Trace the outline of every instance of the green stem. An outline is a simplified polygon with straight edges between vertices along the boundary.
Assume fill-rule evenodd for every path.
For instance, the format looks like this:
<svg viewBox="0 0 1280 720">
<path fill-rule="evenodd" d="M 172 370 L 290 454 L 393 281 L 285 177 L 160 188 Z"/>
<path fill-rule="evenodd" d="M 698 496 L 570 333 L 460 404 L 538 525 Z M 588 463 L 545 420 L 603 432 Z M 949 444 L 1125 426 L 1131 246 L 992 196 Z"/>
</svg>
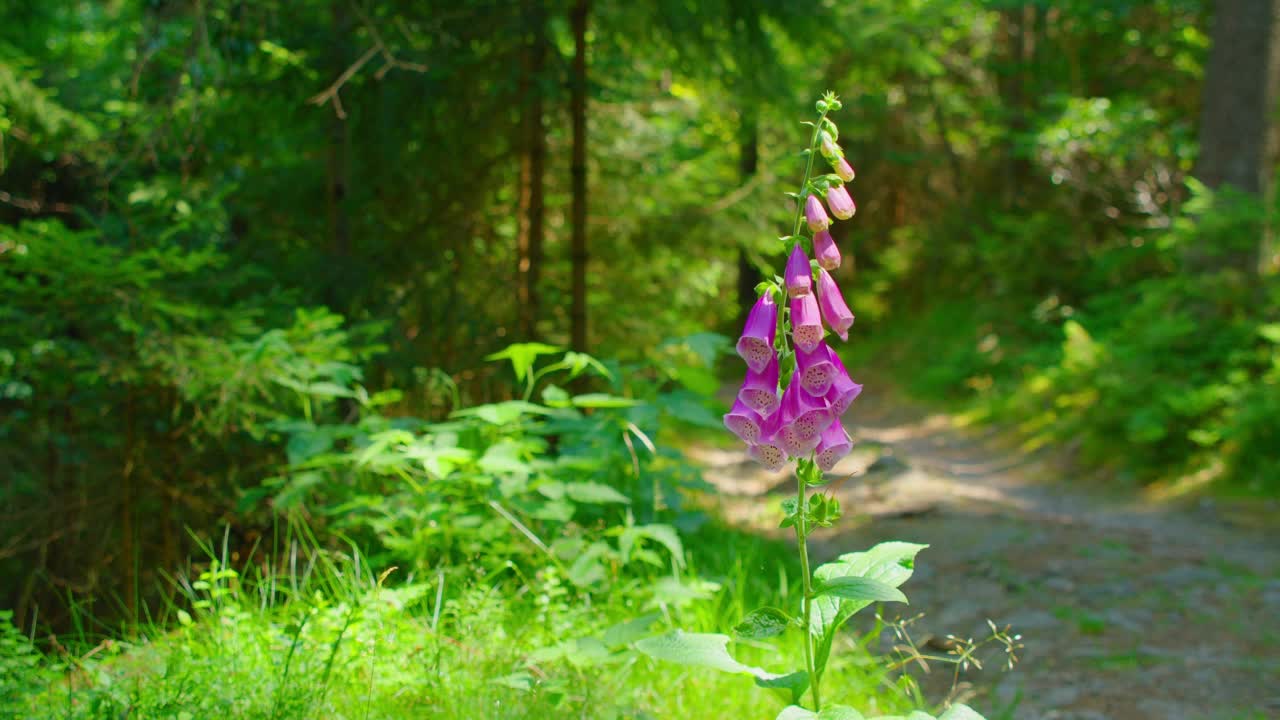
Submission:
<svg viewBox="0 0 1280 720">
<path fill-rule="evenodd" d="M 807 547 L 807 496 L 803 475 L 797 470 L 797 520 L 795 526 L 801 566 L 803 587 L 803 634 L 806 665 L 815 711 L 821 711 L 819 681 L 814 660 L 814 645 L 811 627 L 813 593 Z"/>
<path fill-rule="evenodd" d="M 814 158 L 818 151 L 818 146 L 821 132 L 825 118 L 830 110 L 824 110 L 815 124 L 810 146 L 803 180 L 797 200 L 797 208 L 793 226 L 792 236 L 799 235 L 803 218 L 803 211 L 807 194 L 807 189 L 813 166 Z"/>
</svg>

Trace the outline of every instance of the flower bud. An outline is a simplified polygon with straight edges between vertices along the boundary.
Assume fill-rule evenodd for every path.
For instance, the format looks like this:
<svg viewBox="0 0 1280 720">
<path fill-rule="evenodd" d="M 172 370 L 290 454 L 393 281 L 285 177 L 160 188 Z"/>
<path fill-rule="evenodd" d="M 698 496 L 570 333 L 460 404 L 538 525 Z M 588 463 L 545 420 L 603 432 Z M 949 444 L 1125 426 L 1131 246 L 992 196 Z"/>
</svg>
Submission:
<svg viewBox="0 0 1280 720">
<path fill-rule="evenodd" d="M 854 180 L 856 175 L 854 169 L 844 158 L 840 158 L 832 162 L 834 172 L 840 177 L 842 181 L 847 182 Z"/>
<path fill-rule="evenodd" d="M 814 234 L 814 253 L 819 266 L 827 270 L 834 270 L 841 265 L 841 256 L 829 231 L 821 231 Z"/>
<path fill-rule="evenodd" d="M 837 159 L 844 156 L 839 146 L 828 132 L 824 130 L 820 134 L 820 151 L 824 157 L 833 162 Z"/>
<path fill-rule="evenodd" d="M 816 233 L 828 229 L 830 225 L 830 219 L 827 215 L 820 200 L 816 196 L 811 194 L 807 197 L 804 212 L 807 224 L 810 230 Z"/>
<path fill-rule="evenodd" d="M 831 210 L 832 215 L 839 219 L 844 220 L 850 219 L 856 213 L 856 205 L 846 189 L 841 185 L 839 186 L 833 185 L 828 188 L 826 195 L 827 203 Z"/>
</svg>

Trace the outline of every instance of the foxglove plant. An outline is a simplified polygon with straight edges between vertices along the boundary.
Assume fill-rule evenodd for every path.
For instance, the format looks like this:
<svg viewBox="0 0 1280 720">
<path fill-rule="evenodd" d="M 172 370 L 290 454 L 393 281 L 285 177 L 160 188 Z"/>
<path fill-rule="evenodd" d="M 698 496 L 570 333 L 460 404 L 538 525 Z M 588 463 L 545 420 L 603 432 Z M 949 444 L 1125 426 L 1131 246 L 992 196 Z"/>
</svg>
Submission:
<svg viewBox="0 0 1280 720">
<path fill-rule="evenodd" d="M 827 330 L 845 342 L 855 320 L 830 272 L 840 267 L 841 255 L 830 233 L 831 218 L 850 219 L 857 208 L 845 185 L 855 177 L 838 142 L 838 127 L 826 116 L 842 107 L 836 95 L 828 93 L 816 104 L 817 118 L 807 151 L 804 176 L 795 198 L 796 212 L 791 234 L 780 239 L 790 251 L 783 275 L 756 287 L 759 299 L 749 314 L 737 349 L 747 366 L 745 380 L 724 423 L 746 446 L 746 455 L 775 472 L 794 462 L 796 495 L 784 502 L 781 526 L 795 529 L 803 591 L 797 616 L 778 608 L 761 608 L 750 613 L 733 629 L 738 639 L 755 641 L 796 630 L 802 639 L 806 667 L 789 673 L 777 673 L 739 663 L 728 652 L 729 635 L 674 632 L 636 642 L 637 649 L 657 659 L 753 675 L 758 686 L 778 691 L 790 702 L 776 720 L 863 720 L 863 716 L 851 707 L 823 703 L 821 683 L 838 630 L 857 612 L 876 602 L 907 602 L 898 587 L 911 576 L 915 555 L 926 546 L 889 541 L 864 552 L 848 553 L 811 571 L 807 540 L 816 528 L 832 526 L 840 517 L 840 505 L 836 497 L 809 489 L 826 484 L 825 476 L 851 451 L 853 441 L 840 419 L 862 391 L 828 342 Z M 981 717 L 964 705 L 953 705 L 940 717 L 946 720 L 970 720 Z M 833 173 L 814 174 L 814 159 L 821 154 L 831 166 Z"/>
</svg>

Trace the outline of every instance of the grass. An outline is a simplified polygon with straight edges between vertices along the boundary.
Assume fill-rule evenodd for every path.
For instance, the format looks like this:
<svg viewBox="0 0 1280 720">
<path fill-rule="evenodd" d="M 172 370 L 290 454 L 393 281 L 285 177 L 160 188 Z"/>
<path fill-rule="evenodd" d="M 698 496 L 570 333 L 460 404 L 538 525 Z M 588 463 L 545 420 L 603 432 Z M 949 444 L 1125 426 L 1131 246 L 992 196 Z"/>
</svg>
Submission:
<svg viewBox="0 0 1280 720">
<path fill-rule="evenodd" d="M 0 642 L 0 718 L 421 718 L 425 717 L 584 718 L 773 717 L 786 703 L 768 691 L 754 688 L 749 677 L 660 664 L 629 649 L 628 641 L 678 625 L 692 631 L 725 632 L 757 605 L 795 606 L 793 555 L 786 546 L 712 524 L 686 539 L 695 568 L 682 572 L 684 592 L 651 592 L 664 578 L 614 577 L 607 593 L 578 594 L 552 566 L 531 572 L 512 569 L 456 587 L 441 586 L 436 579 L 396 584 L 394 571 L 381 582 L 356 553 L 337 554 L 312 548 L 293 574 L 268 576 L 247 565 L 235 571 L 214 560 L 199 578 L 179 583 L 183 591 L 156 621 L 114 639 L 83 634 L 31 665 L 32 652 Z M 824 684 L 840 701 L 877 713 L 899 711 L 911 704 L 892 687 L 881 665 L 848 635 Z M 798 637 L 776 643 L 732 643 L 731 650 L 742 662 L 782 671 L 804 666 Z"/>
</svg>

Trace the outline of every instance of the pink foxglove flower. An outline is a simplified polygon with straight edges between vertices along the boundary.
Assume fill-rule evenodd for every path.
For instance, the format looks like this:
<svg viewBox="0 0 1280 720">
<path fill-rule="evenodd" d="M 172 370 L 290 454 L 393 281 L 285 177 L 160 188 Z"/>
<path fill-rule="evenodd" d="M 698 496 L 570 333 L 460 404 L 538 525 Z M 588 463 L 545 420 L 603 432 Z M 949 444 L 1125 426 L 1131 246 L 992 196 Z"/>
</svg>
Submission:
<svg viewBox="0 0 1280 720">
<path fill-rule="evenodd" d="M 811 194 L 806 198 L 804 213 L 809 229 L 815 233 L 820 231 L 827 230 L 830 225 L 830 220 L 821 202 L 816 196 Z"/>
<path fill-rule="evenodd" d="M 829 390 L 838 372 L 835 364 L 831 361 L 830 356 L 833 352 L 825 343 L 820 343 L 813 351 L 807 352 L 797 347 L 796 356 L 796 368 L 795 373 L 799 378 L 800 386 L 812 396 L 825 396 Z"/>
<path fill-rule="evenodd" d="M 749 456 L 771 471 L 777 472 L 785 466 L 789 458 L 788 454 L 781 444 L 765 443 L 750 446 L 748 452 Z"/>
<path fill-rule="evenodd" d="M 749 368 L 757 372 L 763 372 L 771 362 L 775 361 L 776 355 L 773 346 L 776 339 L 778 310 L 771 293 L 765 292 L 759 299 L 748 315 L 742 335 L 736 345 L 737 352 L 746 362 Z"/>
<path fill-rule="evenodd" d="M 836 283 L 825 269 L 820 269 L 818 281 L 818 303 L 821 309 L 822 318 L 833 331 L 843 340 L 848 341 L 848 331 L 854 322 L 854 317 L 844 300 Z"/>
<path fill-rule="evenodd" d="M 798 375 L 794 374 L 782 399 L 782 414 L 778 433 L 783 434 L 789 428 L 793 430 L 797 438 L 807 439 L 815 438 L 836 419 L 828 401 L 823 396 L 816 397 L 806 392 L 800 384 Z"/>
<path fill-rule="evenodd" d="M 839 461 L 849 453 L 852 447 L 852 441 L 840 422 L 833 422 L 821 435 L 816 450 L 815 460 L 821 470 L 829 473 Z"/>
<path fill-rule="evenodd" d="M 862 386 L 851 379 L 842 363 L 833 352 L 831 358 L 836 367 L 837 371 L 830 388 L 825 396 L 828 401 L 835 416 L 839 417 L 843 415 L 858 396 L 862 390 Z"/>
<path fill-rule="evenodd" d="M 812 293 L 792 299 L 790 307 L 791 311 L 792 337 L 796 347 L 807 352 L 812 352 L 823 339 L 823 329 L 817 301 Z"/>
<path fill-rule="evenodd" d="M 852 166 L 843 158 L 841 158 L 832 163 L 835 173 L 845 182 L 849 182 L 855 179 L 856 174 Z"/>
<path fill-rule="evenodd" d="M 778 395 L 779 365 L 776 359 L 772 359 L 763 371 L 758 372 L 749 368 L 742 386 L 737 395 L 738 400 L 755 411 L 763 418 L 768 418 L 776 412 L 780 405 L 780 401 Z"/>
<path fill-rule="evenodd" d="M 773 471 L 779 470 L 785 465 L 789 458 L 788 452 L 782 447 L 777 431 L 781 423 L 782 413 L 774 414 L 771 420 L 766 420 L 765 425 L 762 429 L 763 437 L 759 442 L 750 446 L 748 452 L 749 456 L 756 460 L 767 468 Z"/>
<path fill-rule="evenodd" d="M 726 414 L 723 419 L 726 427 L 746 443 L 751 444 L 761 439 L 763 421 L 757 413 L 739 399 L 734 405 L 730 413 Z"/>
<path fill-rule="evenodd" d="M 821 231 L 814 234 L 814 253 L 819 266 L 827 270 L 834 270 L 841 265 L 841 255 L 829 231 Z"/>
<path fill-rule="evenodd" d="M 839 219 L 846 220 L 852 218 L 856 211 L 856 206 L 853 200 L 843 185 L 833 185 L 828 188 L 826 195 L 827 203 L 832 215 Z"/>
<path fill-rule="evenodd" d="M 812 273 L 809 259 L 798 243 L 793 249 L 788 259 L 785 270 L 784 279 L 789 297 L 794 298 L 810 294 L 812 290 Z"/>
</svg>

